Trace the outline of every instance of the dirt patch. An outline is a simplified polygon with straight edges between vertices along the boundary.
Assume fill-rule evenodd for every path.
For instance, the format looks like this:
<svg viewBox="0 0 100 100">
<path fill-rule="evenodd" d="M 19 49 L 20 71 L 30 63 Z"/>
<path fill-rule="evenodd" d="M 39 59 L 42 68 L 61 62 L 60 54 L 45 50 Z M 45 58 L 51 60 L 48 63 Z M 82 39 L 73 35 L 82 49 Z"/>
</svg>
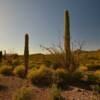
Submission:
<svg viewBox="0 0 100 100">
<path fill-rule="evenodd" d="M 33 96 L 33 100 L 52 100 L 50 96 L 50 92 L 48 88 L 39 88 L 32 85 L 28 80 L 19 78 L 14 76 L 1 76 L 0 79 L 0 100 L 12 100 L 12 94 L 18 89 L 19 89 L 24 86 L 25 87 L 31 87 L 33 91 L 34 95 L 35 93 L 35 99 Z M 75 87 L 71 87 L 71 89 L 66 90 L 62 92 L 62 96 L 66 99 L 64 100 L 95 100 L 92 98 L 95 98 L 95 94 L 93 94 L 93 92 L 88 90 L 82 89 Z M 96 100 L 100 100 L 100 95 L 94 99 Z"/>
</svg>

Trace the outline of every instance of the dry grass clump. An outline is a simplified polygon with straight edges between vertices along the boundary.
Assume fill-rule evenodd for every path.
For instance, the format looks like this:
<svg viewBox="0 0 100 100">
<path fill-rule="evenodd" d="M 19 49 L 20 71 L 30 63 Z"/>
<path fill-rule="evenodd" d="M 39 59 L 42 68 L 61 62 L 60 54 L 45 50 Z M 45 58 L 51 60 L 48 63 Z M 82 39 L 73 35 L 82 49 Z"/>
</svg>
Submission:
<svg viewBox="0 0 100 100">
<path fill-rule="evenodd" d="M 52 100 L 66 100 L 62 97 L 60 89 L 58 88 L 56 84 L 53 84 L 51 88 L 50 89 L 51 96 Z"/>
<path fill-rule="evenodd" d="M 35 95 L 32 93 L 32 88 L 28 87 L 23 87 L 14 92 L 12 96 L 12 100 L 34 100 Z"/>
</svg>

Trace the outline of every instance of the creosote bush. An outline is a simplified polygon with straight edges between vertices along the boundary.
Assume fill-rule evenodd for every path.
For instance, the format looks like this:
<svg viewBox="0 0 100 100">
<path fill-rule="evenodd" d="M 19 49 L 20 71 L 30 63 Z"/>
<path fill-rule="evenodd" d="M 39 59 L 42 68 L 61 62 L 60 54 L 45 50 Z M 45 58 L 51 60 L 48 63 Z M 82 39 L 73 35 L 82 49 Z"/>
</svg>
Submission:
<svg viewBox="0 0 100 100">
<path fill-rule="evenodd" d="M 55 70 L 55 74 L 56 74 L 55 80 L 59 87 L 64 88 L 66 88 L 67 84 L 70 79 L 71 78 L 69 73 L 64 69 L 63 68 L 59 68 Z"/>
<path fill-rule="evenodd" d="M 42 86 L 40 85 L 44 86 L 47 86 L 52 83 L 52 76 L 53 72 L 52 69 L 49 68 L 44 65 L 42 65 L 38 68 L 34 68 L 30 70 L 29 71 L 27 77 L 27 78 L 31 80 L 33 84 L 39 85 Z"/>
<path fill-rule="evenodd" d="M 99 78 L 100 78 L 100 70 L 98 70 L 94 72 L 94 76 L 95 76 Z"/>
<path fill-rule="evenodd" d="M 84 66 L 80 66 L 79 70 L 83 72 L 84 72 L 88 71 L 88 67 Z"/>
<path fill-rule="evenodd" d="M 51 67 L 52 62 L 48 60 L 46 60 L 43 62 L 45 66 L 50 67 Z"/>
<path fill-rule="evenodd" d="M 23 87 L 14 92 L 14 94 L 12 96 L 12 100 L 35 100 L 35 96 L 32 92 L 32 88 L 28 87 Z"/>
<path fill-rule="evenodd" d="M 12 61 L 12 66 L 15 67 L 21 64 L 20 60 L 19 59 L 15 59 L 13 60 Z"/>
<path fill-rule="evenodd" d="M 37 65 L 33 63 L 30 63 L 29 65 L 29 69 L 35 68 Z"/>
<path fill-rule="evenodd" d="M 54 69 L 60 68 L 62 65 L 60 63 L 56 62 L 54 63 L 52 63 L 50 67 Z"/>
<path fill-rule="evenodd" d="M 84 76 L 84 73 L 81 71 L 78 70 L 76 71 L 72 74 L 72 80 L 77 81 L 75 82 L 81 81 Z"/>
<path fill-rule="evenodd" d="M 87 66 L 89 71 L 93 71 L 100 70 L 100 65 L 94 64 L 88 64 Z"/>
<path fill-rule="evenodd" d="M 95 76 L 94 75 L 93 73 L 90 74 L 88 74 L 88 81 L 87 79 L 88 84 L 96 84 L 98 82 L 95 82 L 99 79 Z"/>
<path fill-rule="evenodd" d="M 7 75 L 11 75 L 12 73 L 12 67 L 4 65 L 5 66 L 1 66 L 0 69 L 0 74 Z"/>
<path fill-rule="evenodd" d="M 91 91 L 100 92 L 100 85 L 96 84 L 94 85 L 90 85 L 90 88 L 93 90 Z"/>
<path fill-rule="evenodd" d="M 14 67 L 13 74 L 20 77 L 24 77 L 24 66 L 22 65 L 17 66 L 15 69 Z"/>
</svg>

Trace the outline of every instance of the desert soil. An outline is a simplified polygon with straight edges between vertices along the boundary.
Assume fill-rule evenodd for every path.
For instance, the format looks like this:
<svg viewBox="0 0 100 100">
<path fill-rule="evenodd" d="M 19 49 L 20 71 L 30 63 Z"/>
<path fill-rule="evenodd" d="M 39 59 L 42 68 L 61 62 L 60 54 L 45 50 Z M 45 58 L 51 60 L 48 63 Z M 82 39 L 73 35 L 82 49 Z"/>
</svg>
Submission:
<svg viewBox="0 0 100 100">
<path fill-rule="evenodd" d="M 23 79 L 13 76 L 1 76 L 0 79 L 0 100 L 12 100 L 12 94 L 18 89 L 19 89 L 24 86 L 27 87 L 31 87 L 33 91 L 33 94 L 35 94 L 35 98 L 32 99 L 35 100 L 51 100 L 50 93 L 48 88 L 39 88 L 34 86 L 27 80 Z M 75 87 L 71 87 L 71 89 L 67 90 L 62 92 L 62 96 L 66 99 L 64 100 L 100 100 L 100 95 L 97 97 L 95 97 L 96 93 L 95 95 L 92 91 L 82 89 Z"/>
</svg>

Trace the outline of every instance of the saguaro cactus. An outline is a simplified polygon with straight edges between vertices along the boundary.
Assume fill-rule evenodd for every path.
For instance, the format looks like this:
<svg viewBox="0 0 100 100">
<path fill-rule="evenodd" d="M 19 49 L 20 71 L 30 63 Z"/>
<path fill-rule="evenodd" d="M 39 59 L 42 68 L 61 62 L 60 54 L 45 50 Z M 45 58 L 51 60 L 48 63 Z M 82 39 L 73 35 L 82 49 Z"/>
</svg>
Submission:
<svg viewBox="0 0 100 100">
<path fill-rule="evenodd" d="M 2 51 L 0 51 L 0 62 L 2 62 Z"/>
<path fill-rule="evenodd" d="M 65 63 L 66 67 L 70 67 L 70 55 L 71 57 L 70 52 L 70 26 L 69 19 L 69 15 L 68 11 L 65 10 L 64 15 L 64 43 L 65 57 Z"/>
<path fill-rule="evenodd" d="M 27 33 L 25 35 L 25 43 L 24 54 L 24 58 L 25 70 L 25 75 L 26 75 L 28 71 L 29 61 L 29 46 L 28 48 L 29 42 L 29 37 Z"/>
<path fill-rule="evenodd" d="M 6 55 L 7 57 L 6 51 L 5 49 L 4 52 L 4 58 L 6 61 Z"/>
</svg>

